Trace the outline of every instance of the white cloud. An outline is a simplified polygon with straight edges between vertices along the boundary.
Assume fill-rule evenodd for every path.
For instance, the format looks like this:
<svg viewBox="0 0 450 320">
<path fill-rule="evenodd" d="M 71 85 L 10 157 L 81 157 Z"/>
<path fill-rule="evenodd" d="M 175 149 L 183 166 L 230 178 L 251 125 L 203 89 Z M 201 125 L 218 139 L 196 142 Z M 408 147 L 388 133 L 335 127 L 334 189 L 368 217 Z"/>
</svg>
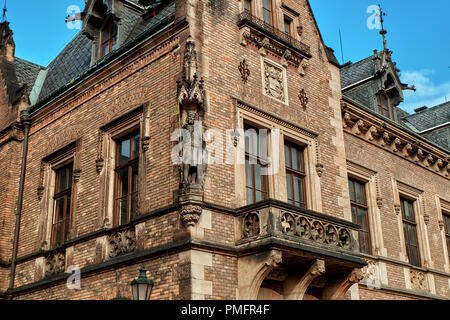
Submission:
<svg viewBox="0 0 450 320">
<path fill-rule="evenodd" d="M 450 100 L 450 81 L 442 83 L 436 84 L 430 78 L 434 71 L 425 69 L 425 70 L 402 72 L 401 78 L 402 82 L 415 86 L 417 90 L 416 92 L 410 91 L 405 91 L 404 96 L 405 100 L 399 107 L 410 113 L 413 113 L 415 109 L 423 106 L 432 107 Z"/>
</svg>

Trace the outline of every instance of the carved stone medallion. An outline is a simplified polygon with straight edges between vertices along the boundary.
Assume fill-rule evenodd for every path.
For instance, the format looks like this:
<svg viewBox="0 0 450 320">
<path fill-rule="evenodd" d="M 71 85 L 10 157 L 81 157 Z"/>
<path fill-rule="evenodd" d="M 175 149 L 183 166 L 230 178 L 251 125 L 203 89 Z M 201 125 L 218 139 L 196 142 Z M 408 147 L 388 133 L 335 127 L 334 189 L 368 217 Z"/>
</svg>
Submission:
<svg viewBox="0 0 450 320">
<path fill-rule="evenodd" d="M 272 97 L 285 103 L 284 73 L 282 69 L 265 61 L 264 62 L 264 71 L 263 69 L 264 88 L 263 88 L 265 95 Z"/>
</svg>

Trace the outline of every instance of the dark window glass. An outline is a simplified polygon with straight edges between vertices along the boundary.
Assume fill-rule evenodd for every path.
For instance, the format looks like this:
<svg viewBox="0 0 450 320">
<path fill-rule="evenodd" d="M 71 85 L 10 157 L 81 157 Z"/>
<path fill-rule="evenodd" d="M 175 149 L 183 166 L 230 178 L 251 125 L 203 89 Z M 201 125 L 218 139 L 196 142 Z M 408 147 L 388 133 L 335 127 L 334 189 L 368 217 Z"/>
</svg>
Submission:
<svg viewBox="0 0 450 320">
<path fill-rule="evenodd" d="M 359 181 L 353 179 L 349 179 L 349 188 L 351 204 L 352 218 L 353 222 L 360 225 L 361 229 L 359 232 L 359 240 L 360 252 L 368 254 L 371 254 L 371 248 L 370 233 L 368 211 L 367 201 L 365 189 L 365 184 Z"/>
<path fill-rule="evenodd" d="M 445 229 L 445 233 L 447 245 L 447 249 L 449 257 L 449 262 L 450 260 L 450 213 L 444 213 L 443 216 Z"/>
<path fill-rule="evenodd" d="M 115 172 L 116 172 L 115 202 L 114 221 L 114 225 L 121 225 L 129 223 L 135 215 L 137 211 L 138 178 L 139 141 L 140 137 L 139 132 L 135 132 L 117 141 L 117 152 Z"/>
<path fill-rule="evenodd" d="M 53 247 L 61 245 L 68 240 L 69 228 L 71 212 L 71 192 L 72 186 L 73 162 L 55 170 L 55 179 L 53 223 L 51 243 Z"/>
<path fill-rule="evenodd" d="M 110 17 L 108 21 L 105 25 L 101 33 L 101 48 L 100 57 L 102 57 L 106 55 L 115 49 L 116 49 L 117 45 L 117 38 L 118 30 L 117 23 L 111 18 Z"/>
<path fill-rule="evenodd" d="M 284 29 L 285 33 L 288 33 L 286 34 L 291 35 L 291 24 L 292 20 L 289 18 L 285 16 L 284 19 Z"/>
<path fill-rule="evenodd" d="M 264 22 L 268 24 L 273 25 L 272 16 L 272 1 L 270 0 L 262 0 L 263 4 L 263 18 Z"/>
<path fill-rule="evenodd" d="M 263 175 L 261 171 L 263 170 L 263 163 L 265 159 L 261 153 L 261 148 L 260 143 L 266 143 L 262 140 L 259 129 L 246 125 L 245 125 L 244 129 L 246 133 L 245 136 L 245 157 L 246 179 L 246 194 L 247 204 L 252 204 L 264 200 L 268 198 L 268 182 L 267 175 Z"/>
<path fill-rule="evenodd" d="M 244 10 L 248 11 L 251 15 L 252 13 L 252 1 L 250 0 L 244 0 Z"/>
<path fill-rule="evenodd" d="M 417 226 L 415 217 L 414 206 L 414 202 L 405 198 L 400 198 L 401 206 L 403 225 L 404 234 L 406 249 L 409 261 L 412 265 L 416 266 L 420 266 L 420 258 L 418 241 L 417 234 Z"/>
<path fill-rule="evenodd" d="M 293 205 L 304 208 L 306 208 L 306 189 L 305 184 L 306 176 L 304 164 L 304 152 L 303 148 L 289 142 L 285 142 L 284 150 L 285 150 L 286 181 L 288 202 Z"/>
<path fill-rule="evenodd" d="M 384 94 L 380 94 L 378 95 L 379 105 L 379 110 L 380 114 L 388 118 L 391 118 L 390 110 L 389 101 Z"/>
</svg>

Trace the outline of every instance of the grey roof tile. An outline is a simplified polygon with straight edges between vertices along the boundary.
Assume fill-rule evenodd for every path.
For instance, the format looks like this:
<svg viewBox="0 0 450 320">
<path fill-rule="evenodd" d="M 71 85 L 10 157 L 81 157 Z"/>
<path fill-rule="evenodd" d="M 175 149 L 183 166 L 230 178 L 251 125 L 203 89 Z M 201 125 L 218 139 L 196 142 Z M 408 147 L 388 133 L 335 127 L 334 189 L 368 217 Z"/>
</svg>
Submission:
<svg viewBox="0 0 450 320">
<path fill-rule="evenodd" d="M 407 122 L 412 125 L 420 131 L 422 131 L 450 122 L 450 101 L 445 103 L 441 104 L 416 113 L 402 118 L 401 121 L 403 122 Z"/>
<path fill-rule="evenodd" d="M 33 87 L 40 70 L 44 69 L 44 67 L 38 65 L 23 59 L 16 57 L 15 58 L 14 64 L 17 78 L 19 85 L 27 85 L 27 93 L 30 93 Z"/>
<path fill-rule="evenodd" d="M 345 65 L 341 68 L 341 84 L 342 88 L 348 87 L 348 86 L 375 75 L 376 69 L 373 60 L 373 55 L 358 62 Z"/>
</svg>

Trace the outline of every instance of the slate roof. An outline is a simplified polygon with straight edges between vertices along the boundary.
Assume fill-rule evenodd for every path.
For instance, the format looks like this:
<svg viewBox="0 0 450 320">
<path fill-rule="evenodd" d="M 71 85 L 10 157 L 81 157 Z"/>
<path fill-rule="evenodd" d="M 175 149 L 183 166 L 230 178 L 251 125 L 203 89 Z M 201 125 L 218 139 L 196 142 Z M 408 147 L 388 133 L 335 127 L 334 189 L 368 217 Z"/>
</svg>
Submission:
<svg viewBox="0 0 450 320">
<path fill-rule="evenodd" d="M 38 102 L 43 100 L 57 90 L 83 74 L 91 68 L 92 45 L 92 41 L 90 40 L 80 32 L 74 38 L 48 66 L 48 74 L 45 80 L 39 96 Z M 130 14 L 124 17 L 124 23 L 132 26 L 126 29 L 126 33 L 130 33 L 126 37 L 122 47 L 146 31 L 160 22 L 170 14 L 175 15 L 175 3 L 170 3 L 162 8 L 156 17 L 153 16 L 153 11 L 149 14 L 142 16 Z"/>
<path fill-rule="evenodd" d="M 39 73 L 44 67 L 20 58 L 16 57 L 14 63 L 18 82 L 20 86 L 27 84 L 27 93 L 29 94 L 34 85 L 34 84 Z"/>
<path fill-rule="evenodd" d="M 91 59 L 91 54 L 92 42 L 86 37 L 79 32 L 74 38 L 48 66 L 48 73 L 39 96 L 40 101 L 57 89 L 68 83 L 89 68 Z"/>
<path fill-rule="evenodd" d="M 375 65 L 373 60 L 374 56 L 373 55 L 358 62 L 354 63 L 350 63 L 342 66 L 341 71 L 341 85 L 343 89 L 353 84 L 368 78 L 372 76 L 376 73 Z"/>
<path fill-rule="evenodd" d="M 416 113 L 402 118 L 401 121 L 405 123 L 408 123 L 415 127 L 419 132 L 444 124 L 450 122 L 450 101 L 445 103 L 441 104 Z"/>
</svg>

